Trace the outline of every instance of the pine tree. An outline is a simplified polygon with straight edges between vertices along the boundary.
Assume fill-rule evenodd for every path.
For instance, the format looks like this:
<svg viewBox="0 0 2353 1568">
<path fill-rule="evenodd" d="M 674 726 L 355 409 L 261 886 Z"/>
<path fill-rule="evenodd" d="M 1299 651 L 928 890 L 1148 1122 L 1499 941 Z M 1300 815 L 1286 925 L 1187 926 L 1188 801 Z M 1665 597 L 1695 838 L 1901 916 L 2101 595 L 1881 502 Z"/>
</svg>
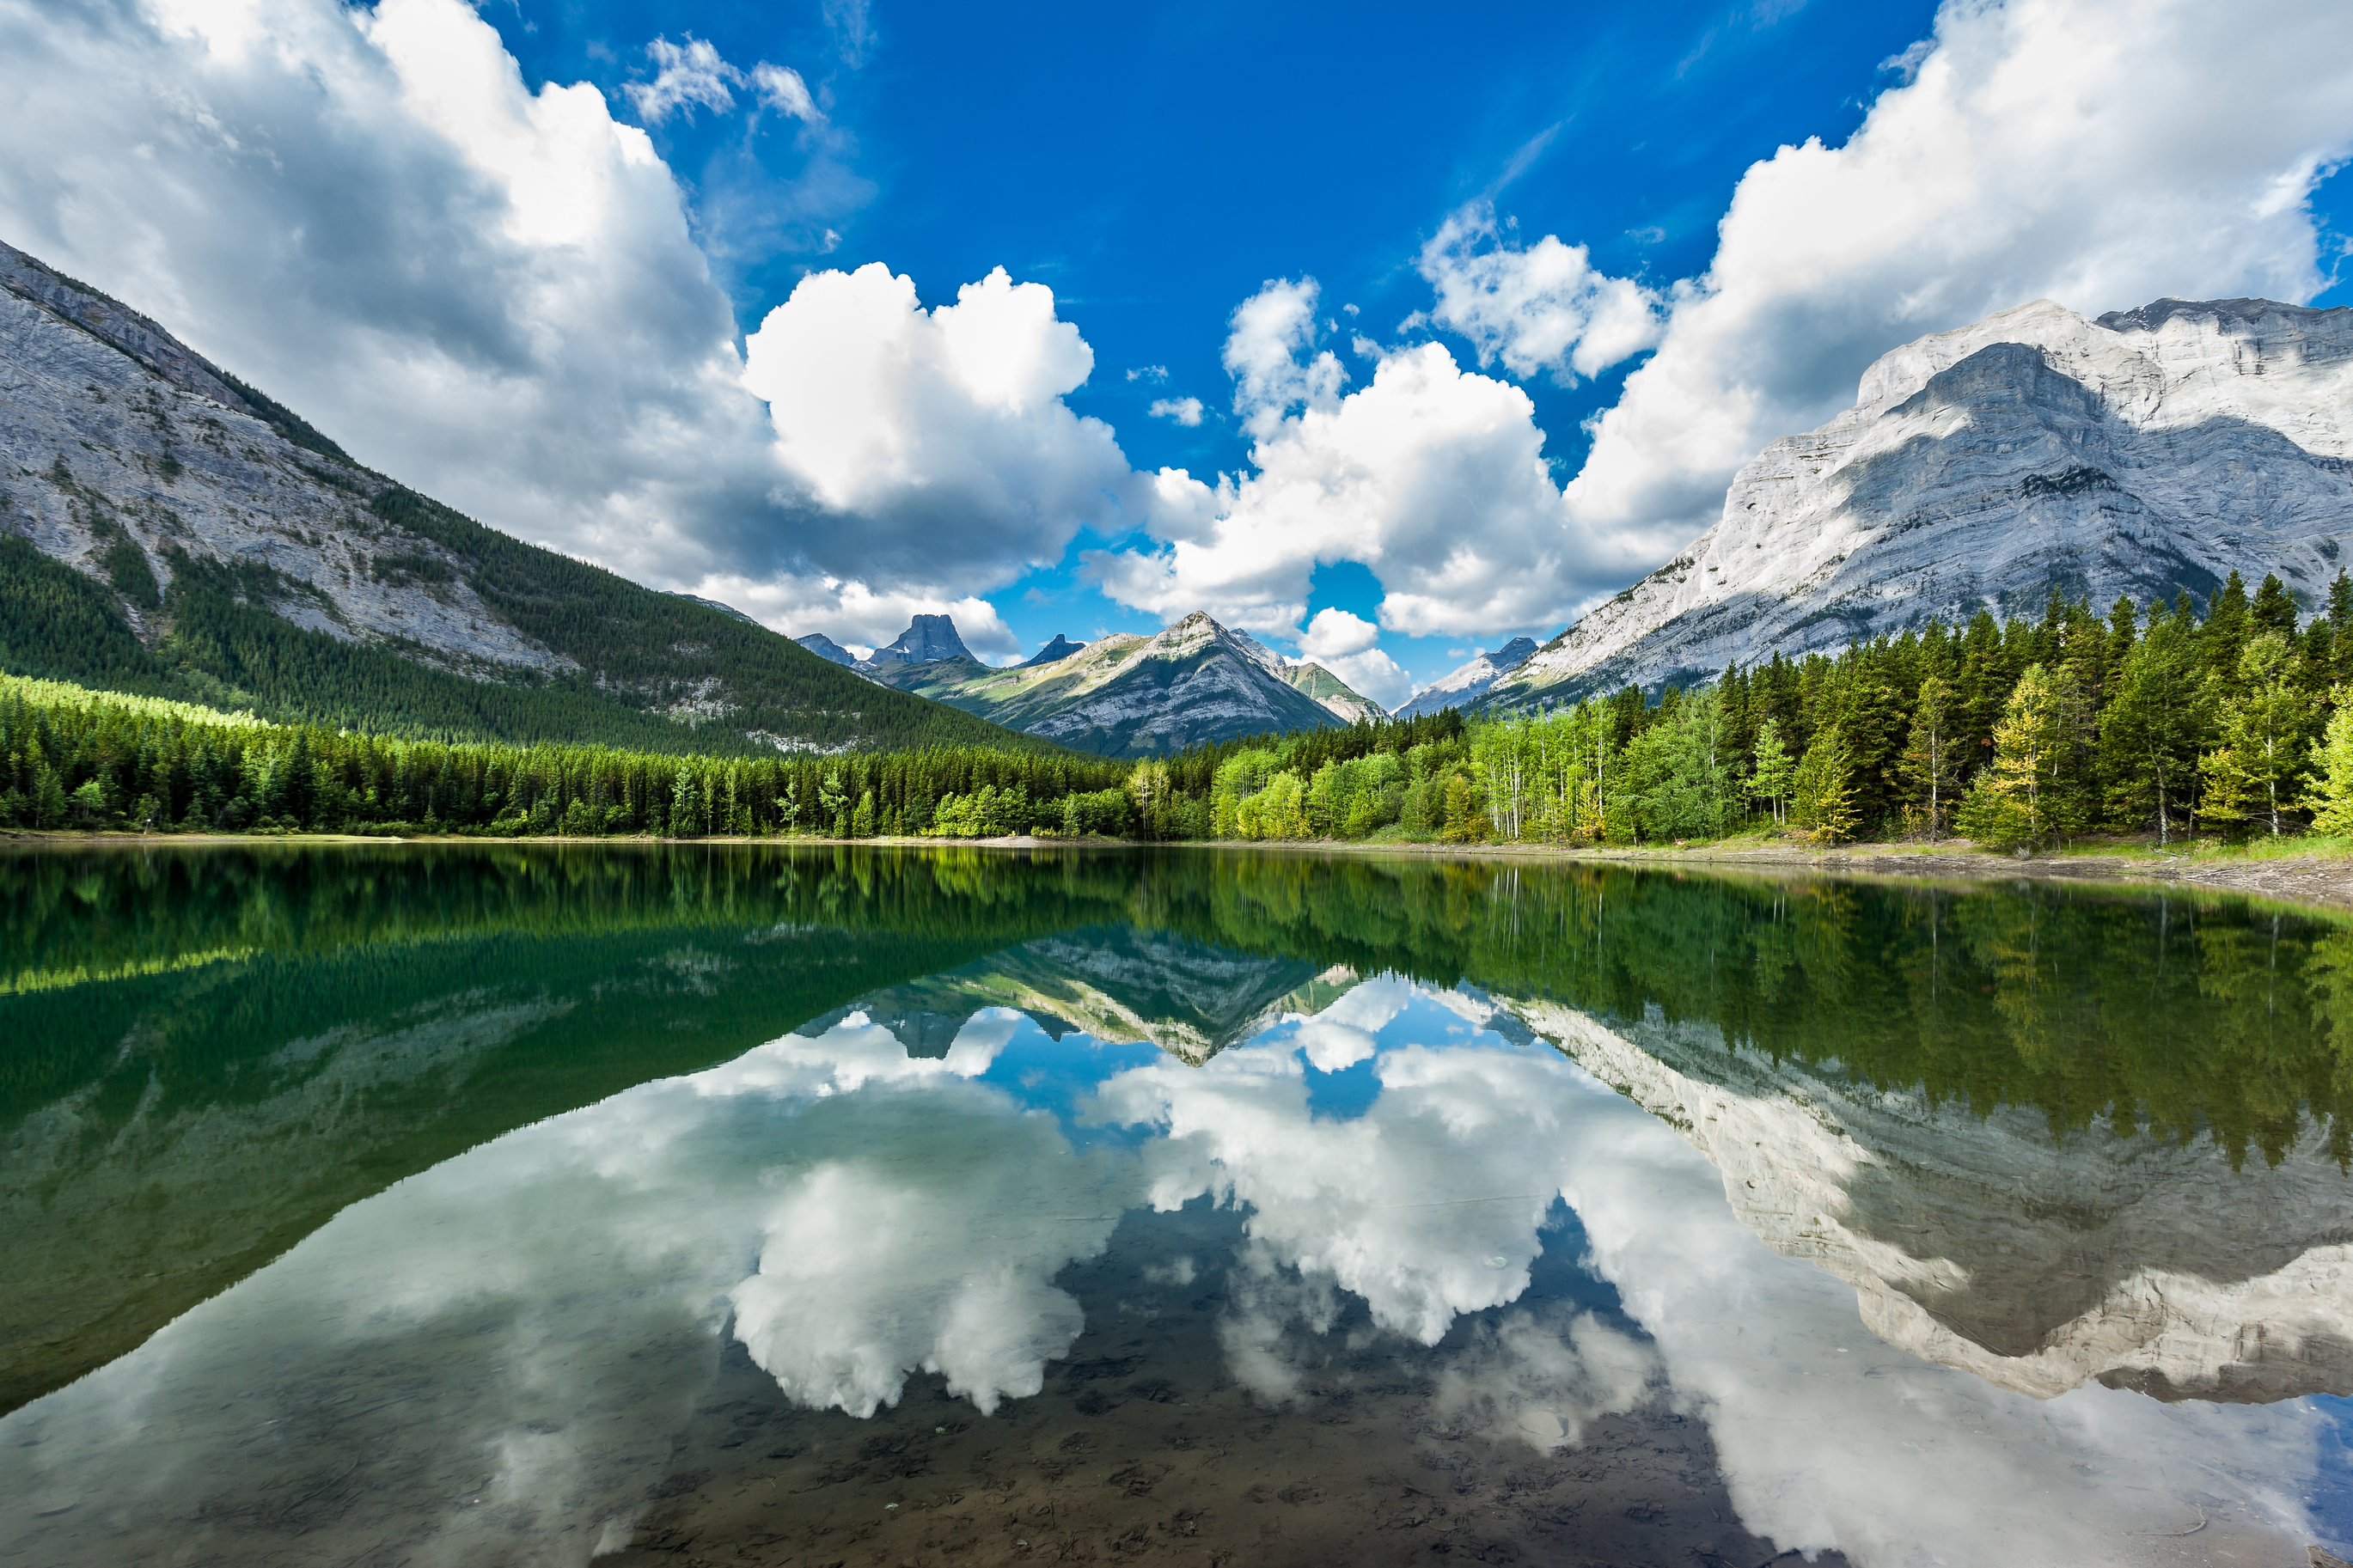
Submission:
<svg viewBox="0 0 2353 1568">
<path fill-rule="evenodd" d="M 2073 700 L 2064 680 L 2045 665 L 2029 666 L 2013 690 L 1995 733 L 1995 760 L 1976 780 L 1958 814 L 1957 824 L 1970 838 L 1999 844 L 2037 845 L 2074 827 L 2067 768 L 2077 742 Z"/>
<path fill-rule="evenodd" d="M 2295 681 L 2293 658 L 2286 636 L 2273 628 L 2249 639 L 2243 647 L 2235 688 L 2218 703 L 2219 746 L 2200 761 L 2210 784 L 2204 815 L 2221 822 L 2261 820 L 2274 837 L 2283 831 L 2283 812 L 2293 809 L 2308 745 L 2316 705 Z"/>
<path fill-rule="evenodd" d="M 2177 620 L 2152 605 L 2148 630 L 2132 647 L 2119 668 L 2108 704 L 2099 718 L 2100 772 L 2106 784 L 2108 816 L 2121 826 L 2140 827 L 2153 821 L 2161 845 L 2168 845 L 2177 816 L 2188 807 L 2204 728 L 2204 711 L 2188 634 Z"/>
</svg>

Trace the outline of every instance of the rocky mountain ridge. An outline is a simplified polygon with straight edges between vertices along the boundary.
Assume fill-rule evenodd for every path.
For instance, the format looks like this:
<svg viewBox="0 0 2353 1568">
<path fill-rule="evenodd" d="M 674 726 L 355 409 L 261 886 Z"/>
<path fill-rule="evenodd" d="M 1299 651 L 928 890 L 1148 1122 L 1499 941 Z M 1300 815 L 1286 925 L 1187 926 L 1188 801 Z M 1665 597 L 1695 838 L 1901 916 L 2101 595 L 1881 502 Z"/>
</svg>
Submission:
<svg viewBox="0 0 2353 1568">
<path fill-rule="evenodd" d="M 1533 638 L 1521 636 L 1493 650 L 1478 654 L 1392 710 L 1392 717 L 1410 718 L 1473 703 L 1501 679 L 1525 664 L 1539 647 Z"/>
<path fill-rule="evenodd" d="M 1032 748 L 1037 742 L 912 698 L 879 691 L 726 606 L 653 590 L 486 528 L 358 463 L 299 417 L 187 348 L 152 320 L 0 244 L 0 668 L 343 724 L 450 739 L 596 742 L 664 751 L 829 750 L 930 741 Z"/>
<path fill-rule="evenodd" d="M 859 668 L 871 678 L 1074 749 L 1119 757 L 1161 755 L 1196 744 L 1261 733 L 1330 727 L 1379 715 L 1381 710 L 1317 663 L 1292 664 L 1253 639 L 1198 611 L 1151 637 L 1118 633 L 1085 645 L 1051 662 L 993 668 L 965 656 L 908 665 L 878 660 Z"/>
<path fill-rule="evenodd" d="M 2231 572 L 2276 572 L 2303 605 L 2316 605 L 2353 544 L 2353 309 L 2314 310 L 2264 300 L 2166 301 L 2092 320 L 2043 300 L 1894 349 L 1864 372 L 1854 405 L 1815 431 L 1773 442 L 1733 479 L 1718 522 L 1666 565 L 1582 617 L 1477 700 L 1489 710 L 1547 707 L 1631 683 L 1649 689 L 1710 679 L 1728 664 L 1842 648 L 1848 641 L 1992 612 L 2032 613 L 2054 588 L 2104 607 L 2121 593 L 2139 603 L 2187 592 L 2202 600 Z"/>
</svg>

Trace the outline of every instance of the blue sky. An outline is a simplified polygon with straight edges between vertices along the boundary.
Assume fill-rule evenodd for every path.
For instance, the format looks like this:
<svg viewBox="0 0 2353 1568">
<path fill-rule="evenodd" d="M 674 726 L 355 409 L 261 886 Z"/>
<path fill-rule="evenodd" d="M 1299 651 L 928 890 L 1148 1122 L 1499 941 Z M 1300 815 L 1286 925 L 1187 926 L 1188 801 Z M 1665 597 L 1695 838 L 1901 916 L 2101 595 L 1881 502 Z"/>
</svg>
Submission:
<svg viewBox="0 0 2353 1568">
<path fill-rule="evenodd" d="M 482 7 L 532 82 L 592 80 L 623 106 L 625 83 L 655 76 L 646 40 L 703 38 L 728 60 L 767 59 L 799 70 L 850 146 L 813 155 L 794 121 L 696 110 L 652 125 L 654 142 L 694 195 L 699 232 L 747 330 L 810 268 L 884 262 L 937 304 L 994 267 L 1047 285 L 1096 352 L 1096 372 L 1070 405 L 1113 425 L 1135 465 L 1232 473 L 1248 459 L 1219 354 L 1229 314 L 1265 279 L 1309 275 L 1385 329 L 1430 303 L 1413 258 L 1450 211 L 1485 196 L 1532 237 L 1553 232 L 1587 245 L 1603 270 L 1664 282 L 1704 269 L 1726 200 L 1747 165 L 1810 135 L 1842 142 L 1894 74 L 1883 65 L 1929 32 L 1934 5 L 1526 5 L 1483 8 L 1474 26 L 1423 5 L 1108 7 L 1088 5 L 834 8 L 721 4 L 521 4 Z M 1156 630 L 1161 617 L 1112 602 L 1075 576 L 1075 552 L 991 597 L 1028 648 L 1057 634 Z M 1541 378 L 1528 384 L 1555 468 L 1565 480 L 1584 453 L 1583 419 L 1613 399 L 1627 366 L 1570 390 Z M 1540 623 L 1479 637 L 1389 638 L 1388 647 L 1421 679 Z M 1322 568 L 1310 604 L 1374 616 L 1381 588 L 1363 565 Z M 1200 397 L 1208 414 L 1189 430 L 1145 411 L 1167 395 Z M 1125 372 L 1157 366 L 1169 376 L 1129 382 Z"/>
<path fill-rule="evenodd" d="M 1018 658 L 1056 634 L 1150 629 L 1202 608 L 1389 701 L 1517 633 L 1543 637 L 1668 558 L 1713 521 L 1730 476 L 1767 442 L 1828 419 L 1880 353 L 2042 296 L 2091 315 L 2169 295 L 2349 302 L 2340 166 L 2353 151 L 2353 14 L 2337 0 L 1953 0 L 1945 6 L 1769 0 L 1752 5 L 946 7 L 869 0 L 641 4 L 466 0 L 129 0 L 111 7 L 0 0 L 0 237 L 143 308 L 375 465 L 492 524 L 662 586 L 728 600 L 782 630 L 877 644 L 920 611 L 949 611 L 985 658 Z"/>
</svg>

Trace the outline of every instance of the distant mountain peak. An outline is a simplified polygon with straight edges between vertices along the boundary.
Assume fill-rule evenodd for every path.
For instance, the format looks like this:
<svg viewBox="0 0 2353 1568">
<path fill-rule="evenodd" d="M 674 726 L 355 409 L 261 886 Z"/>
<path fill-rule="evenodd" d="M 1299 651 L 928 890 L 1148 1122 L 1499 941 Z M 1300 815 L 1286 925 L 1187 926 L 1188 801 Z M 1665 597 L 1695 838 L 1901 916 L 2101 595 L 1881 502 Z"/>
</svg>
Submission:
<svg viewBox="0 0 2353 1568">
<path fill-rule="evenodd" d="M 1022 661 L 1013 668 L 1033 668 L 1059 662 L 1082 651 L 1087 645 L 1071 642 L 1059 632 L 1051 641 L 1029 658 Z"/>
<path fill-rule="evenodd" d="M 910 626 L 892 644 L 875 649 L 870 663 L 923 664 L 950 658 L 974 659 L 961 638 L 951 616 L 944 614 L 932 615 L 915 614 Z"/>
<path fill-rule="evenodd" d="M 1150 637 L 1110 635 L 1054 658 L 997 670 L 944 661 L 919 664 L 876 659 L 870 668 L 875 679 L 1079 750 L 1113 756 L 1161 755 L 1207 742 L 1332 726 L 1378 711 L 1319 665 L 1293 667 L 1250 637 L 1223 626 L 1206 613 L 1196 611 Z"/>
<path fill-rule="evenodd" d="M 1535 639 L 1522 636 L 1492 651 L 1478 654 L 1393 710 L 1396 718 L 1416 717 L 1473 702 L 1502 679 L 1526 662 L 1539 648 Z"/>
<path fill-rule="evenodd" d="M 858 662 L 850 653 L 825 634 L 813 633 L 793 639 L 800 646 L 835 664 L 852 668 L 857 668 Z"/>
</svg>

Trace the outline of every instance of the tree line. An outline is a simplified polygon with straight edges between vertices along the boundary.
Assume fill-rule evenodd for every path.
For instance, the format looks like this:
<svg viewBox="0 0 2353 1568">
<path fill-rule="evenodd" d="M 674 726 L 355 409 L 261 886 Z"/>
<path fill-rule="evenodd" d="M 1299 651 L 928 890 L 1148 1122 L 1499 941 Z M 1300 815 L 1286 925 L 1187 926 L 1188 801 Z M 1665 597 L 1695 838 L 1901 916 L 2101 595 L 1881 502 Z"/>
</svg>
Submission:
<svg viewBox="0 0 2353 1568">
<path fill-rule="evenodd" d="M 2046 844 L 2095 832 L 2148 835 L 2163 845 L 2184 836 L 2353 832 L 2353 580 L 2340 572 L 2323 611 L 2306 622 L 2275 576 L 2251 595 L 2234 573 L 2200 609 L 2186 594 L 2168 605 L 2116 602 L 2105 616 L 2054 592 L 2039 618 L 1976 616 L 1792 660 L 1778 656 L 1691 689 L 1625 690 L 1540 714 L 1467 721 L 1458 712 L 1225 742 L 1142 763 L 939 744 L 875 754 L 698 758 L 593 745 L 445 743 L 259 721 L 190 705 L 0 677 L 0 826 L 663 836 L 991 837 L 1018 834 L 1258 841 L 1322 839 L 1586 844 L 1708 839 L 1745 831 L 1800 831 L 1818 840 L 1962 836 L 1988 846 Z"/>
</svg>

